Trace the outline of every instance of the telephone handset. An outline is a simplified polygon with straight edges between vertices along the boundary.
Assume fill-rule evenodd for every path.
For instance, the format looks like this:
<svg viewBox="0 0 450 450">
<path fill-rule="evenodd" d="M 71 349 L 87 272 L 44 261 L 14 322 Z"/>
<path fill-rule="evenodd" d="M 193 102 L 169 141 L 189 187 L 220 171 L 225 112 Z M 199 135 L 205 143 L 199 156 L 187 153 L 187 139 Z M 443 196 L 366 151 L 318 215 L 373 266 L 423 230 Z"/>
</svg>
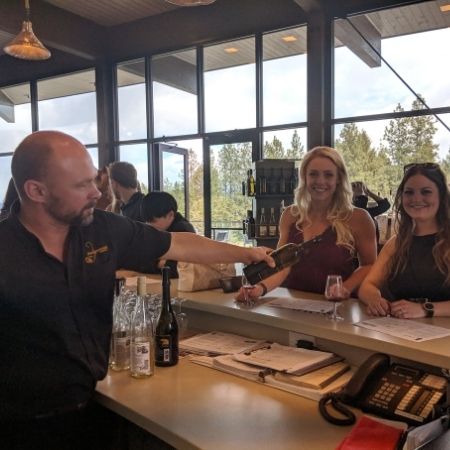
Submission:
<svg viewBox="0 0 450 450">
<path fill-rule="evenodd" d="M 319 411 L 326 420 L 338 425 L 352 425 L 355 421 L 355 416 L 343 403 L 358 407 L 364 411 L 392 419 L 401 420 L 415 425 L 424 423 L 432 418 L 435 406 L 444 400 L 447 386 L 447 382 L 445 378 L 426 373 L 416 368 L 395 364 L 390 365 L 389 356 L 377 352 L 366 360 L 343 389 L 337 393 L 333 393 L 323 397 L 319 403 Z M 328 402 L 343 415 L 344 419 L 331 416 L 327 409 Z"/>
</svg>

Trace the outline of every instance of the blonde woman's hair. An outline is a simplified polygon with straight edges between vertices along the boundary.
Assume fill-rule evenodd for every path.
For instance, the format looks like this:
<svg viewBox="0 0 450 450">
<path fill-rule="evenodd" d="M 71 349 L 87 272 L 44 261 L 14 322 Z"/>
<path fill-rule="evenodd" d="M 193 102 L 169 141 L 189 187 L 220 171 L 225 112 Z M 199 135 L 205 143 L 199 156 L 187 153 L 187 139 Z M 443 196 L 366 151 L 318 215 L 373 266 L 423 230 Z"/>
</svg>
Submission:
<svg viewBox="0 0 450 450">
<path fill-rule="evenodd" d="M 336 149 L 324 146 L 320 146 L 308 151 L 303 159 L 300 167 L 299 182 L 298 186 L 294 192 L 294 204 L 292 208 L 292 213 L 296 218 L 295 224 L 297 229 L 302 230 L 312 225 L 309 215 L 311 208 L 311 197 L 306 186 L 306 174 L 309 163 L 314 159 L 320 157 L 329 159 L 337 168 L 337 186 L 329 209 L 327 215 L 327 219 L 330 223 L 337 236 L 337 244 L 346 247 L 352 251 L 356 248 L 354 238 L 350 229 L 348 223 L 353 211 L 352 200 L 352 191 L 346 167 L 343 159 L 341 155 Z"/>
</svg>

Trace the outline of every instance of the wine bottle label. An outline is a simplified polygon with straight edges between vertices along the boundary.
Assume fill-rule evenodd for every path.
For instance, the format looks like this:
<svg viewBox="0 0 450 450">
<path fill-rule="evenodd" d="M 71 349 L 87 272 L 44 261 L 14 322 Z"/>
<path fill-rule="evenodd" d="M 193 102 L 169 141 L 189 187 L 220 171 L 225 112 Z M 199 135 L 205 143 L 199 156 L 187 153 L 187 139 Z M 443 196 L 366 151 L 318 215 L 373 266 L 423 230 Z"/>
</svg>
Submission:
<svg viewBox="0 0 450 450">
<path fill-rule="evenodd" d="M 131 370 L 133 373 L 145 375 L 151 375 L 152 371 L 150 362 L 151 356 L 151 347 L 150 342 L 142 342 L 138 343 L 131 343 Z"/>
<path fill-rule="evenodd" d="M 269 225 L 269 236 L 277 236 L 277 226 L 276 224 L 274 225 Z"/>
<path fill-rule="evenodd" d="M 267 227 L 264 223 L 264 225 L 260 225 L 259 228 L 259 236 L 262 237 L 266 237 L 267 235 Z"/>
<path fill-rule="evenodd" d="M 170 335 L 160 335 L 156 337 L 156 361 L 166 363 L 170 363 L 174 357 L 173 353 L 174 347 L 173 337 Z"/>
</svg>

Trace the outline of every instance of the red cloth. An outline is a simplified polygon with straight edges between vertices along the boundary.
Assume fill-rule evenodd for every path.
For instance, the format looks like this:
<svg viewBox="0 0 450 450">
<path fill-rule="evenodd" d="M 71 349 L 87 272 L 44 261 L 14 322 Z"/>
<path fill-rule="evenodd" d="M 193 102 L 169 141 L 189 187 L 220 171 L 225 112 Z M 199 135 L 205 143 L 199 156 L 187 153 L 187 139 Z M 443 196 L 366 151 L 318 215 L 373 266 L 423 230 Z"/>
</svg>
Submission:
<svg viewBox="0 0 450 450">
<path fill-rule="evenodd" d="M 339 445 L 335 450 L 395 450 L 403 433 L 401 429 L 388 425 L 372 419 L 366 416 L 364 416 L 359 419 L 350 432 Z"/>
</svg>

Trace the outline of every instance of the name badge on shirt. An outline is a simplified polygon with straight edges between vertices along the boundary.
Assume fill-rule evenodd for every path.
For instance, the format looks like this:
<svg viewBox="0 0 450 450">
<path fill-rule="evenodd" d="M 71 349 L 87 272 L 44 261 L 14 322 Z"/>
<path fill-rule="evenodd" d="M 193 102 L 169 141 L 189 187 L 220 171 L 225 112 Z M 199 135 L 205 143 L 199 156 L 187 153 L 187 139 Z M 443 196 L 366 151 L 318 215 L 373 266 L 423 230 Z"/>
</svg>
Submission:
<svg viewBox="0 0 450 450">
<path fill-rule="evenodd" d="M 98 254 L 106 253 L 109 249 L 107 245 L 104 245 L 96 249 L 95 249 L 93 244 L 89 241 L 85 243 L 86 253 L 85 257 L 84 258 L 84 262 L 87 264 L 94 264 L 96 260 Z"/>
</svg>

